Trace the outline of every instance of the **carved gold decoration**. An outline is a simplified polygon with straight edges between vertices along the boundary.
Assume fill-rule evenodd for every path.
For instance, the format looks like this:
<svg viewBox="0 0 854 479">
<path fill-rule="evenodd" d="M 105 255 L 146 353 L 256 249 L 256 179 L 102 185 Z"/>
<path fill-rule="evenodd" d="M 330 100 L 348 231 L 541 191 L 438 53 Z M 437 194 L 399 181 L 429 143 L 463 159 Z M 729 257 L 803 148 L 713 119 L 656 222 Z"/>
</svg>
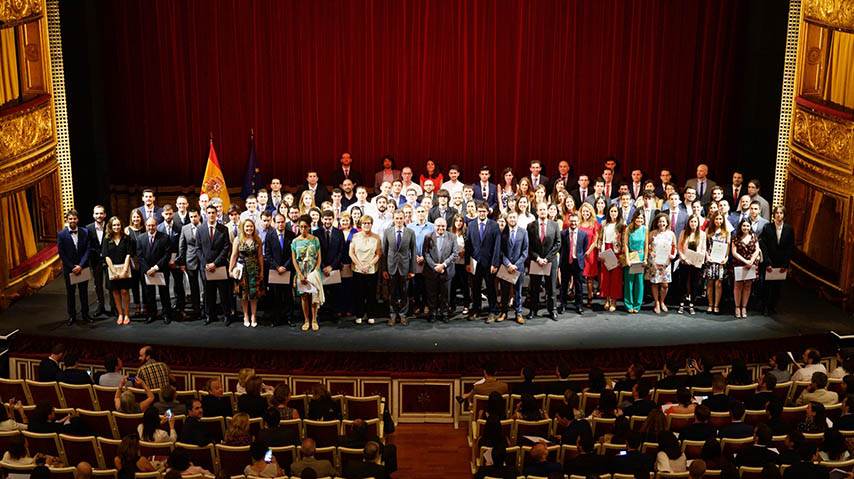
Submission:
<svg viewBox="0 0 854 479">
<path fill-rule="evenodd" d="M 51 111 L 50 102 L 46 101 L 27 110 L 4 117 L 0 117 L 0 163 L 35 150 L 50 143 L 54 138 L 54 124 Z"/>
<path fill-rule="evenodd" d="M 4 193 L 26 187 L 36 182 L 45 176 L 50 174 L 58 168 L 55 151 L 50 151 L 40 156 L 23 162 L 17 163 L 11 168 L 0 170 L 0 193 Z"/>
<path fill-rule="evenodd" d="M 816 164 L 796 154 L 792 154 L 790 158 L 790 174 L 793 172 L 801 172 L 795 176 L 803 179 L 807 184 L 812 184 L 825 191 L 838 194 L 844 196 L 850 196 L 852 191 L 854 191 L 854 178 L 850 175 L 837 174 L 833 171 Z"/>
<path fill-rule="evenodd" d="M 0 22 L 7 23 L 17 22 L 21 20 L 41 14 L 43 10 L 43 4 L 42 0 L 0 0 Z"/>
<path fill-rule="evenodd" d="M 805 19 L 827 26 L 839 28 L 849 31 L 854 31 L 854 0 L 804 0 L 803 7 L 804 15 Z"/>
<path fill-rule="evenodd" d="M 822 116 L 797 107 L 793 124 L 793 142 L 815 153 L 833 161 L 846 169 L 850 168 L 854 152 L 854 122 L 833 119 L 829 117 Z"/>
</svg>

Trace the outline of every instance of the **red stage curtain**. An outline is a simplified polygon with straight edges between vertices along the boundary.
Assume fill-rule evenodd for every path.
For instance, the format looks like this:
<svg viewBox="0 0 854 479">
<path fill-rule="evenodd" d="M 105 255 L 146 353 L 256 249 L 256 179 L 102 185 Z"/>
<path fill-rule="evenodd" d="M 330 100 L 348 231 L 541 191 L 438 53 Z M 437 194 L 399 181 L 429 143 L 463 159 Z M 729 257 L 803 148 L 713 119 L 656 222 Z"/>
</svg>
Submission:
<svg viewBox="0 0 854 479">
<path fill-rule="evenodd" d="M 709 162 L 714 177 L 726 178 L 735 160 L 739 108 L 739 55 L 745 12 L 739 0 L 500 0 L 399 1 L 395 0 L 130 0 L 99 3 L 112 184 L 197 185 L 203 176 L 208 134 L 212 131 L 228 184 L 239 185 L 247 161 L 249 129 L 254 128 L 264 178 L 281 177 L 285 183 L 298 184 L 309 166 L 328 174 L 342 151 L 351 151 L 363 175 L 376 172 L 381 155 L 390 154 L 419 171 L 426 158 L 434 157 L 445 170 L 452 162 L 463 166 L 465 180 L 472 181 L 480 164 L 526 172 L 530 159 L 543 159 L 550 174 L 559 159 L 569 159 L 578 170 L 598 174 L 605 156 L 614 155 L 627 167 L 636 165 L 652 171 L 667 165 L 681 179 L 692 176 L 696 163 Z"/>
</svg>

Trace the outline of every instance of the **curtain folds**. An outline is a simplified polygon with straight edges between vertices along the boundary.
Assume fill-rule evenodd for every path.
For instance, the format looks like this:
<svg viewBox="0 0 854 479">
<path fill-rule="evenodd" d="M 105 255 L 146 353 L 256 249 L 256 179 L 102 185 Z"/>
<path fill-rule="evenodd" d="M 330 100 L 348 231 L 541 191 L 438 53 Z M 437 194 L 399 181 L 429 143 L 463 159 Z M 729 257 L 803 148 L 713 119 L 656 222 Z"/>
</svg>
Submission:
<svg viewBox="0 0 854 479">
<path fill-rule="evenodd" d="M 37 246 L 25 191 L 20 191 L 0 198 L 0 225 L 3 225 L 2 232 L 5 246 L 4 251 L 7 266 L 11 269 L 18 265 L 37 253 Z"/>
<path fill-rule="evenodd" d="M 5 29 L 0 29 L 0 106 L 19 97 L 19 79 L 17 57 L 15 45 L 15 28 L 7 28 Z"/>
<path fill-rule="evenodd" d="M 825 100 L 850 108 L 854 108 L 854 34 L 834 31 L 831 37 L 830 49 L 825 88 Z"/>
<path fill-rule="evenodd" d="M 713 177 L 726 178 L 738 159 L 741 70 L 747 12 L 740 0 L 503 0 L 444 0 L 439 2 L 384 0 L 130 0 L 99 3 L 103 75 L 112 184 L 199 185 L 204 171 L 210 131 L 228 183 L 240 183 L 246 164 L 248 134 L 254 127 L 257 152 L 265 178 L 280 177 L 285 184 L 302 184 L 305 170 L 315 167 L 323 178 L 333 170 L 342 151 L 352 152 L 355 167 L 367 178 L 380 168 L 380 158 L 387 153 L 419 172 L 430 156 L 445 170 L 453 163 L 463 166 L 463 181 L 474 182 L 480 165 L 498 170 L 511 165 L 518 174 L 527 172 L 530 160 L 541 160 L 551 175 L 560 159 L 568 159 L 578 171 L 599 175 L 605 156 L 616 155 L 627 167 L 638 166 L 655 175 L 665 165 L 681 180 L 694 176 L 696 163 L 710 163 Z"/>
</svg>

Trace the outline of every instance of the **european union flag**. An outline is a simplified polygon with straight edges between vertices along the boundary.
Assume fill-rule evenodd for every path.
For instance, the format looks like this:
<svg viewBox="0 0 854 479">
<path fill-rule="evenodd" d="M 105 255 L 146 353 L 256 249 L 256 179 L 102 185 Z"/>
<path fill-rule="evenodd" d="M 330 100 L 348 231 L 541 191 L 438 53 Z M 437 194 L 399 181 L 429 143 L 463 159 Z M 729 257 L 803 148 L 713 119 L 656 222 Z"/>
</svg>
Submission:
<svg viewBox="0 0 854 479">
<path fill-rule="evenodd" d="M 263 187 L 263 181 L 256 153 L 253 132 L 250 136 L 249 150 L 249 157 L 243 185 L 241 195 L 244 200 L 251 195 L 256 195 L 258 190 Z"/>
</svg>

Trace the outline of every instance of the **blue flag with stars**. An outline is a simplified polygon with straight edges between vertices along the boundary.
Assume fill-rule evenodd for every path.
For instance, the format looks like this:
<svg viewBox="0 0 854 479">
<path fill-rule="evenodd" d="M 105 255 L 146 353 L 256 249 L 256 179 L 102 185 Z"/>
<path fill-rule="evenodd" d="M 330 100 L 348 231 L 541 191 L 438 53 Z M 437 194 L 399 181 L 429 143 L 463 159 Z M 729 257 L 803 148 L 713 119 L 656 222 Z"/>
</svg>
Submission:
<svg viewBox="0 0 854 479">
<path fill-rule="evenodd" d="M 254 139 L 254 134 L 250 136 L 250 145 L 249 157 L 243 185 L 241 195 L 244 200 L 251 195 L 256 195 L 258 190 L 263 187 L 263 181 L 256 153 Z"/>
</svg>

